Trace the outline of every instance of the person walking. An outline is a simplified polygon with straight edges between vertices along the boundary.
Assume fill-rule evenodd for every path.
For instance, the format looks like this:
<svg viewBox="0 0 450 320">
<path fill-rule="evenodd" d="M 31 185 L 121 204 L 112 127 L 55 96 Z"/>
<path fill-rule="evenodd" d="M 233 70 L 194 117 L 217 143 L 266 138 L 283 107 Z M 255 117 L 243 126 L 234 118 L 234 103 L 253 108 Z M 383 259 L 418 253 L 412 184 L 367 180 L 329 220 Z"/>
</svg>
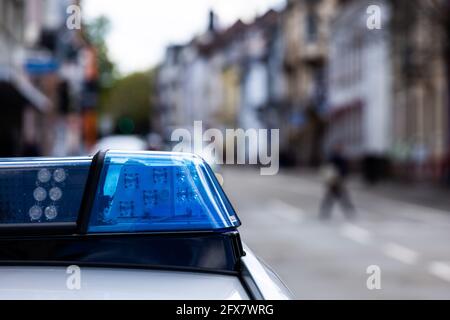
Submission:
<svg viewBox="0 0 450 320">
<path fill-rule="evenodd" d="M 356 213 L 355 208 L 351 200 L 346 184 L 346 180 L 349 173 L 349 167 L 348 160 L 344 153 L 342 145 L 338 144 L 332 150 L 327 166 L 323 170 L 323 174 L 325 179 L 326 189 L 325 194 L 320 207 L 320 219 L 327 219 L 331 218 L 331 214 L 334 203 L 339 202 L 347 218 L 354 218 Z"/>
</svg>

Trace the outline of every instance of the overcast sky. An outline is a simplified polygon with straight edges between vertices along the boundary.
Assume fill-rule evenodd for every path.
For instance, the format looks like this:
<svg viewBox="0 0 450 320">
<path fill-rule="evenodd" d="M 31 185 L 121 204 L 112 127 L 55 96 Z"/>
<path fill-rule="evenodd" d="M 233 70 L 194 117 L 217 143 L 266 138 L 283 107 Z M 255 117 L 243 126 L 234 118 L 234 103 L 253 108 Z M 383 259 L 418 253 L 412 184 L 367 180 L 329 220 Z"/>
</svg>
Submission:
<svg viewBox="0 0 450 320">
<path fill-rule="evenodd" d="M 155 65 L 161 60 L 166 46 L 171 43 L 183 43 L 207 28 L 208 20 L 208 12 L 211 7 L 218 15 L 221 25 L 228 26 L 239 18 L 249 21 L 256 15 L 263 13 L 270 8 L 282 8 L 285 0 L 118 0 L 84 0 L 82 10 L 84 18 L 88 19 L 100 15 L 106 15 L 112 21 L 112 30 L 107 39 L 112 58 L 118 65 L 121 72 L 127 73 L 139 70 L 143 70 Z"/>
</svg>

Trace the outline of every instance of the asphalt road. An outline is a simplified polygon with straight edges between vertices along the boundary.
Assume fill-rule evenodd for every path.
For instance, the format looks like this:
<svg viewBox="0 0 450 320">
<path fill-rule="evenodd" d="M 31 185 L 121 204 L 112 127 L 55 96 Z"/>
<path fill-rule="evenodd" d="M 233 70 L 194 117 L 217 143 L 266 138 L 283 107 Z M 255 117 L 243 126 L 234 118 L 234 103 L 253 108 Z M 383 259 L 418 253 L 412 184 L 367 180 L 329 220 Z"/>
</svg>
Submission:
<svg viewBox="0 0 450 320">
<path fill-rule="evenodd" d="M 395 190 L 389 189 L 390 197 L 384 196 L 358 184 L 352 184 L 351 191 L 358 213 L 356 220 L 347 221 L 340 210 L 335 208 L 331 221 L 320 221 L 317 216 L 319 205 L 323 195 L 323 187 L 317 176 L 311 173 L 286 172 L 273 176 L 260 176 L 258 169 L 227 168 L 223 170 L 225 189 L 244 224 L 240 229 L 244 241 L 266 262 L 271 266 L 299 299 L 450 299 L 450 212 L 414 203 L 404 198 L 396 199 Z M 371 274 L 367 274 L 367 267 L 377 265 L 381 272 L 380 281 L 381 289 L 368 289 L 367 280 Z"/>
</svg>

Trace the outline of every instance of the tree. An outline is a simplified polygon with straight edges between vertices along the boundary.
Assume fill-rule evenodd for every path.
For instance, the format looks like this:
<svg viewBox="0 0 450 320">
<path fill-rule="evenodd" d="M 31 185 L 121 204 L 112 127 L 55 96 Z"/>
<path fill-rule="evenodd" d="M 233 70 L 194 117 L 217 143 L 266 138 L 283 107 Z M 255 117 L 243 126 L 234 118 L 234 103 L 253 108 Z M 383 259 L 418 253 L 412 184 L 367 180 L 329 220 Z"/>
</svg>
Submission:
<svg viewBox="0 0 450 320">
<path fill-rule="evenodd" d="M 118 132 L 127 134 L 136 133 L 144 134 L 148 132 L 151 108 L 151 95 L 152 83 L 154 76 L 154 71 L 148 72 L 136 72 L 116 80 L 112 86 L 106 101 L 105 107 L 102 111 L 109 114 L 115 121 Z"/>
<path fill-rule="evenodd" d="M 96 48 L 97 52 L 99 68 L 100 82 L 100 86 L 103 88 L 107 88 L 113 83 L 114 79 L 117 75 L 116 67 L 109 55 L 108 47 L 105 40 L 107 36 L 111 29 L 111 22 L 107 17 L 103 16 L 99 16 L 91 21 L 86 23 L 84 27 L 85 35 L 89 43 L 90 43 Z"/>
</svg>

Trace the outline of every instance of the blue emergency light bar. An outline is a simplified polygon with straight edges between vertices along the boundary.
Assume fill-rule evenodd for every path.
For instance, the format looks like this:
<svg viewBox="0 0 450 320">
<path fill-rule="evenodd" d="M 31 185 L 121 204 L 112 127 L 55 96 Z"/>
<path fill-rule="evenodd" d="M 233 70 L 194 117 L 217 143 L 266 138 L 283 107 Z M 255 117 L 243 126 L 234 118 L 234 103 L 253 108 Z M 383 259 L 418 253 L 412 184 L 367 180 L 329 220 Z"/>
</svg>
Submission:
<svg viewBox="0 0 450 320">
<path fill-rule="evenodd" d="M 91 266 L 169 268 L 215 272 L 237 272 L 240 259 L 244 254 L 239 234 L 236 229 L 240 222 L 211 169 L 201 158 L 191 154 L 151 152 L 140 152 L 134 153 L 111 151 L 101 152 L 92 157 L 54 159 L 48 158 L 0 159 L 0 264 L 41 264 L 62 265 L 73 264 Z"/>
<path fill-rule="evenodd" d="M 153 232 L 216 231 L 234 229 L 241 224 L 210 167 L 200 158 L 192 154 L 151 152 L 140 152 L 134 153 L 114 151 L 109 151 L 103 154 L 100 166 L 97 162 L 93 171 L 94 159 L 90 157 L 58 159 L 41 158 L 27 159 L 0 159 L 0 230 L 16 225 L 26 226 L 53 225 L 65 223 L 84 224 L 88 234 Z"/>
<path fill-rule="evenodd" d="M 138 153 L 108 152 L 105 158 L 89 222 L 88 233 L 119 232 L 176 231 L 209 231 L 237 227 L 239 221 L 233 209 L 218 183 L 214 174 L 206 163 L 199 157 L 192 154 L 172 153 Z"/>
</svg>

